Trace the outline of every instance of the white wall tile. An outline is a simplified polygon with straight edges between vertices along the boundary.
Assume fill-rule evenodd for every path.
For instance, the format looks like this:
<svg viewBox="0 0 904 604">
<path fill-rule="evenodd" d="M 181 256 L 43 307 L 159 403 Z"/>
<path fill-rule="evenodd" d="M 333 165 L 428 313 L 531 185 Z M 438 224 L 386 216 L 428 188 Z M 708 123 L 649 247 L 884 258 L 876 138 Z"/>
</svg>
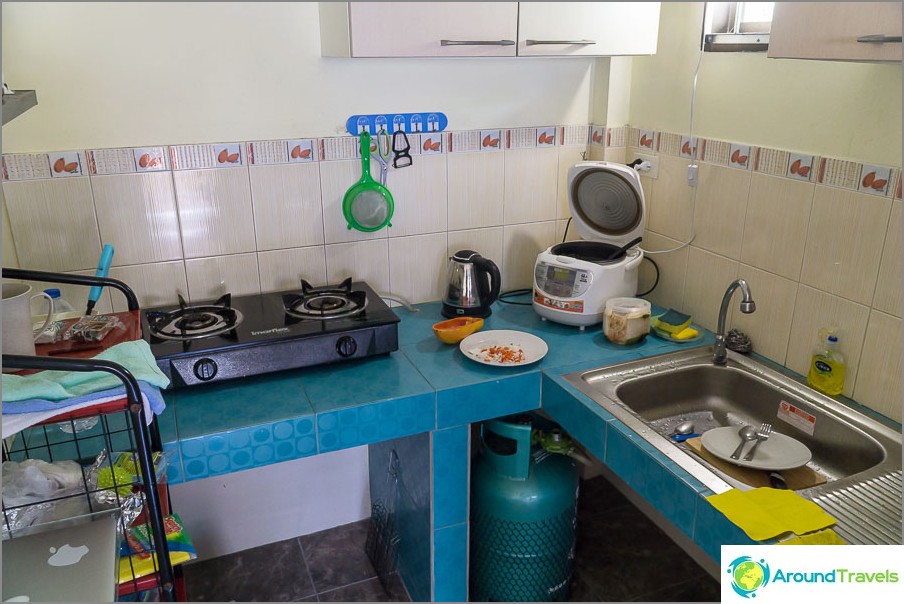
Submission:
<svg viewBox="0 0 904 604">
<path fill-rule="evenodd" d="M 716 331 L 721 301 L 728 287 L 737 277 L 738 265 L 736 261 L 690 246 L 688 254 L 688 263 L 683 302 L 679 310 L 692 316 L 694 322 L 712 331 Z M 730 327 L 726 316 L 726 333 Z"/>
<path fill-rule="evenodd" d="M 21 268 L 59 272 L 70 272 L 90 269 L 96 267 L 102 249 L 98 232 L 93 200 L 89 178 L 79 177 L 3 183 L 3 191 L 19 262 Z"/>
<path fill-rule="evenodd" d="M 433 234 L 405 237 L 393 237 L 388 240 L 390 287 L 388 292 L 400 297 L 413 304 L 441 300 L 445 293 L 446 271 L 448 263 L 446 232 Z"/>
<path fill-rule="evenodd" d="M 255 251 L 255 238 L 248 168 L 236 168 L 177 171 L 173 174 L 181 227 L 184 253 L 186 258 L 206 257 Z"/>
<path fill-rule="evenodd" d="M 902 319 L 873 310 L 870 315 L 859 368 L 854 388 L 854 399 L 880 413 L 898 422 L 902 422 Z M 848 373 L 847 380 L 854 380 L 854 374 Z"/>
<path fill-rule="evenodd" d="M 390 169 L 387 179 L 387 187 L 393 196 L 395 204 L 395 210 L 388 232 L 389 237 L 445 232 L 447 228 L 447 192 L 446 155 L 419 155 L 411 166 L 403 169 Z"/>
<path fill-rule="evenodd" d="M 556 221 L 556 229 L 555 242 L 558 243 L 574 241 L 582 240 L 574 225 L 574 222 L 567 219 L 560 219 Z"/>
<path fill-rule="evenodd" d="M 874 308 L 898 317 L 902 317 L 902 203 L 900 199 L 893 202 L 885 240 L 873 305 Z"/>
<path fill-rule="evenodd" d="M 91 177 L 101 241 L 114 246 L 113 266 L 144 264 L 171 260 L 182 259 L 182 248 L 180 236 L 178 215 L 171 172 L 112 175 Z"/>
<path fill-rule="evenodd" d="M 659 176 L 656 180 L 640 177 L 644 188 L 647 211 L 647 228 L 659 234 L 685 243 L 691 236 L 694 214 L 693 191 L 686 182 L 688 160 L 667 156 L 660 156 Z M 651 181 L 649 186 L 646 181 Z"/>
<path fill-rule="evenodd" d="M 326 275 L 326 265 L 325 250 L 323 246 L 311 246 L 313 247 L 297 248 L 262 252 L 258 253 L 261 287 L 262 292 L 285 291 L 293 291 L 301 288 L 301 278 L 316 287 L 328 285 Z"/>
<path fill-rule="evenodd" d="M 110 270 L 109 277 L 124 281 L 135 293 L 142 309 L 167 306 L 177 305 L 179 295 L 189 302 L 189 290 L 186 277 L 185 264 L 180 261 L 141 265 L 114 267 Z M 117 290 L 110 289 L 114 310 L 118 312 L 127 310 L 127 304 L 124 296 Z"/>
<path fill-rule="evenodd" d="M 701 164 L 699 171 L 694 216 L 696 235 L 694 242 L 695 246 L 732 259 L 739 259 L 750 184 L 750 172 L 705 164 Z"/>
<path fill-rule="evenodd" d="M 517 289 L 532 288 L 534 268 L 538 254 L 553 245 L 555 241 L 555 221 L 513 225 L 506 225 L 503 229 L 504 250 L 503 255 L 503 263 L 500 267 L 502 276 L 502 284 L 501 293 Z"/>
<path fill-rule="evenodd" d="M 448 227 L 451 231 L 503 225 L 504 179 L 504 153 L 477 153 L 454 153 L 447 155 L 448 169 Z"/>
<path fill-rule="evenodd" d="M 350 229 L 343 215 L 343 200 L 346 193 L 361 178 L 361 160 L 344 160 L 320 162 L 320 169 L 323 216 L 324 240 L 326 244 L 345 242 L 363 241 L 386 238 L 388 229 L 384 228 L 374 232 L 362 232 L 354 229 Z M 371 175 L 379 174 L 378 164 L 372 160 L 371 165 Z"/>
<path fill-rule="evenodd" d="M 814 345 L 818 342 L 819 330 L 823 327 L 837 326 L 840 348 L 846 360 L 848 376 L 845 383 L 844 394 L 851 397 L 858 366 L 869 316 L 869 308 L 834 295 L 799 284 L 785 365 L 792 370 L 806 377 L 811 359 Z"/>
<path fill-rule="evenodd" d="M 760 174 L 752 174 L 741 252 L 741 262 L 774 273 L 795 281 L 799 279 L 806 241 L 806 235 L 815 189 L 815 184 Z"/>
<path fill-rule="evenodd" d="M 809 225 L 800 282 L 859 303 L 869 305 L 873 299 L 891 205 L 891 200 L 885 198 L 817 185 Z"/>
<path fill-rule="evenodd" d="M 647 300 L 664 308 L 674 308 L 680 310 L 683 305 L 688 253 L 688 245 L 679 249 L 681 242 L 658 235 L 650 231 L 645 231 L 643 240 L 641 244 L 642 249 L 654 252 L 658 251 L 675 250 L 664 253 L 645 254 L 648 258 L 657 264 L 659 272 L 659 280 L 654 289 L 650 293 L 643 296 Z M 647 291 L 654 284 L 656 276 L 656 269 L 650 261 L 644 260 L 639 267 L 638 288 L 640 293 Z"/>
<path fill-rule="evenodd" d="M 388 243 L 385 238 L 376 240 L 327 245 L 325 246 L 328 284 L 337 284 L 349 277 L 356 281 L 364 281 L 378 293 L 387 293 L 390 288 Z M 403 296 L 407 292 L 398 292 Z"/>
<path fill-rule="evenodd" d="M 6 206 L 7 205 L 4 196 L 2 207 L 2 241 L 0 241 L 0 245 L 2 245 L 2 265 L 6 267 L 12 267 L 14 268 L 19 266 L 18 260 L 13 239 L 12 231 Z"/>
<path fill-rule="evenodd" d="M 506 150 L 505 156 L 504 222 L 506 225 L 553 220 L 557 217 L 558 153 L 556 149 L 539 149 Z"/>
<path fill-rule="evenodd" d="M 448 233 L 447 259 L 460 250 L 472 250 L 477 252 L 482 256 L 493 261 L 501 270 L 503 265 L 503 250 L 504 244 L 503 226 L 489 228 L 458 231 L 452 231 Z M 446 276 L 447 264 L 441 270 L 444 280 Z"/>
<path fill-rule="evenodd" d="M 754 351 L 776 362 L 783 364 L 785 360 L 798 287 L 797 282 L 746 265 L 740 264 L 738 276 L 748 282 L 752 296 L 756 304 L 756 312 L 749 314 L 742 313 L 739 306 L 740 292 L 735 293 L 730 307 L 731 311 L 730 326 L 738 329 L 750 337 Z"/>
<path fill-rule="evenodd" d="M 249 168 L 257 247 L 260 251 L 320 245 L 324 243 L 319 162 L 283 165 L 253 166 Z"/>
<path fill-rule="evenodd" d="M 185 264 L 190 296 L 192 303 L 213 300 L 227 293 L 237 296 L 259 294 L 261 290 L 257 254 L 250 253 L 185 260 Z"/>
</svg>

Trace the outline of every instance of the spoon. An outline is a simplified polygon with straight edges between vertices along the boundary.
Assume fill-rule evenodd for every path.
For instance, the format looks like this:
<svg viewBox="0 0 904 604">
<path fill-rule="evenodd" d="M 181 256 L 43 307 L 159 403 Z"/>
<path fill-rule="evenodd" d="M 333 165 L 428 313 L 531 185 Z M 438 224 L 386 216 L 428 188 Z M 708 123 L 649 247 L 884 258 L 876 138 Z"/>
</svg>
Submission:
<svg viewBox="0 0 904 604">
<path fill-rule="evenodd" d="M 685 421 L 677 426 L 673 431 L 672 435 L 684 435 L 692 433 L 694 428 L 694 425 L 692 421 Z"/>
<path fill-rule="evenodd" d="M 739 459 L 741 453 L 746 443 L 757 438 L 757 433 L 755 428 L 749 425 L 746 425 L 740 429 L 738 433 L 741 438 L 741 442 L 736 449 L 731 455 L 730 458 L 735 459 Z"/>
<path fill-rule="evenodd" d="M 609 260 L 611 259 L 618 258 L 623 255 L 626 250 L 642 241 L 642 237 L 638 237 L 625 245 L 617 249 L 610 254 L 605 260 Z"/>
</svg>

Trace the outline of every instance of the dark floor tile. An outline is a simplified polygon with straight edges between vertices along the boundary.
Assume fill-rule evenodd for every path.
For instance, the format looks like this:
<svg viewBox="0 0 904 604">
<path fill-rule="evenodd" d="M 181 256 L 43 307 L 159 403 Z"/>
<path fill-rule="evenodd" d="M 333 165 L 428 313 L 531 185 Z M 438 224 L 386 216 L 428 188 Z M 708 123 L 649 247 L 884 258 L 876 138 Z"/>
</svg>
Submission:
<svg viewBox="0 0 904 604">
<path fill-rule="evenodd" d="M 614 508 L 632 505 L 629 500 L 608 481 L 602 475 L 588 480 L 581 480 L 578 496 L 578 516 L 590 516 L 606 512 Z"/>
<path fill-rule="evenodd" d="M 377 577 L 376 572 L 367 556 L 365 548 L 369 519 L 360 521 L 304 536 L 299 538 L 310 575 L 317 593 L 323 593 L 340 587 Z"/>
<path fill-rule="evenodd" d="M 660 529 L 632 505 L 610 510 L 607 515 L 579 516 L 575 564 L 575 569 L 579 579 L 585 581 L 593 593 L 604 601 L 628 601 L 647 593 L 676 586 L 692 577 L 700 577 L 706 573 Z"/>
<path fill-rule="evenodd" d="M 590 586 L 579 573 L 574 573 L 569 588 L 569 596 L 568 601 L 573 602 L 595 602 L 600 601 Z"/>
<path fill-rule="evenodd" d="M 721 602 L 721 587 L 718 581 L 707 575 L 702 575 L 674 586 L 640 595 L 632 600 L 640 602 Z"/>
<path fill-rule="evenodd" d="M 262 546 L 207 560 L 201 560 L 183 565 L 186 596 L 189 601 L 299 601 L 316 593 L 302 556 L 302 550 L 297 538 Z"/>
<path fill-rule="evenodd" d="M 321 602 L 383 602 L 400 601 L 398 600 L 393 600 L 383 587 L 377 577 L 328 591 L 317 594 Z"/>
<path fill-rule="evenodd" d="M 410 602 L 411 600 L 404 583 L 398 573 L 391 573 L 382 582 L 384 589 L 391 601 L 400 602 Z"/>
</svg>

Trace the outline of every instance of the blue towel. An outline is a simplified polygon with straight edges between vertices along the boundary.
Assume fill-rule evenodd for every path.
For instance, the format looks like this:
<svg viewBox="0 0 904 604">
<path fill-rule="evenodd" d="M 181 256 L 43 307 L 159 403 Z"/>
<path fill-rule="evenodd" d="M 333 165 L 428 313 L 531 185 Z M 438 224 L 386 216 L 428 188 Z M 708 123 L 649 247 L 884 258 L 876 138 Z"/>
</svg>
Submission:
<svg viewBox="0 0 904 604">
<path fill-rule="evenodd" d="M 11 410 L 19 407 L 14 404 L 23 402 L 35 405 L 54 404 L 59 408 L 73 405 L 72 400 L 96 394 L 98 399 L 103 392 L 119 389 L 124 394 L 125 390 L 121 380 L 113 374 L 101 371 L 85 372 L 59 371 L 42 371 L 37 373 L 26 375 L 2 374 L 2 387 L 3 413 L 16 412 L 20 413 L 38 410 L 34 407 L 20 411 Z M 155 388 L 141 388 L 145 395 L 154 390 L 153 396 L 159 397 L 159 389 L 166 388 L 170 381 L 159 368 L 147 342 L 142 339 L 116 344 L 93 358 L 116 362 L 130 372 L 137 380 Z"/>
<path fill-rule="evenodd" d="M 35 398 L 17 401 L 3 402 L 3 414 L 18 414 L 59 410 L 76 405 L 106 398 L 125 398 L 125 386 L 96 392 L 59 401 Z M 146 396 L 151 411 L 157 416 L 165 410 L 165 403 L 160 389 L 140 379 L 138 385 L 141 392 Z"/>
</svg>

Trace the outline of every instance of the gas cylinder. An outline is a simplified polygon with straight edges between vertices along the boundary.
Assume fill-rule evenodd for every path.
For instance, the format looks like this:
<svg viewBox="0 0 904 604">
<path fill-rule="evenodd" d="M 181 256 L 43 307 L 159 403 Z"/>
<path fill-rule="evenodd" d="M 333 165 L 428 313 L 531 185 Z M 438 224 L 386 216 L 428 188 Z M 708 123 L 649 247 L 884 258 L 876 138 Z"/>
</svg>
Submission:
<svg viewBox="0 0 904 604">
<path fill-rule="evenodd" d="M 485 421 L 479 430 L 483 449 L 472 466 L 471 511 L 471 601 L 564 601 L 568 599 L 575 547 L 579 473 L 576 462 L 569 456 L 543 448 L 534 427 L 535 418 L 529 414 Z"/>
</svg>

